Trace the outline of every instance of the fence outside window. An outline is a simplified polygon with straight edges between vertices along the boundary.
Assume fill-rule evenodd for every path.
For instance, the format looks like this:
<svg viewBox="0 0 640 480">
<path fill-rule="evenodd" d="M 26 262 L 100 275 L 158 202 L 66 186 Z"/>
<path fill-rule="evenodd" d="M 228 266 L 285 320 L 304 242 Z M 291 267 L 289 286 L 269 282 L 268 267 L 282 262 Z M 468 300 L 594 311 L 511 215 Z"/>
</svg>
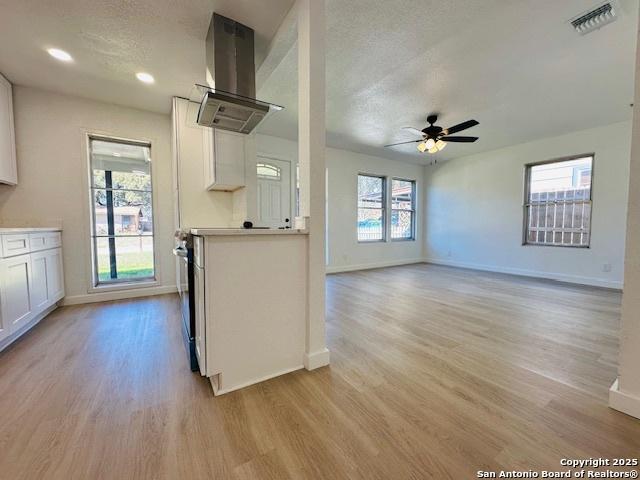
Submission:
<svg viewBox="0 0 640 480">
<path fill-rule="evenodd" d="M 525 179 L 525 213 L 524 244 L 571 247 L 589 247 L 591 236 L 592 180 L 593 154 L 572 157 L 526 166 Z"/>
</svg>

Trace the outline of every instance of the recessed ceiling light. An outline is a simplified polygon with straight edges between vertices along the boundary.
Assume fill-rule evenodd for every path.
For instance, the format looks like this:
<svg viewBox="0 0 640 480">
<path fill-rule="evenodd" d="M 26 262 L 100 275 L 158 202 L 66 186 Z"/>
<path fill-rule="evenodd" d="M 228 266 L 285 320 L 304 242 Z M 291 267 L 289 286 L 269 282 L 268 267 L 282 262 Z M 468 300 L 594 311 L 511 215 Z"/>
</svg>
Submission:
<svg viewBox="0 0 640 480">
<path fill-rule="evenodd" d="M 144 83 L 146 83 L 150 84 L 155 82 L 154 78 L 151 74 L 143 72 L 141 72 L 136 74 L 137 79 Z"/>
<path fill-rule="evenodd" d="M 61 61 L 68 62 L 74 61 L 71 55 L 67 52 L 63 50 L 55 48 L 50 48 L 46 50 L 51 56 Z"/>
<path fill-rule="evenodd" d="M 112 152 L 112 156 L 119 157 L 121 156 L 121 154 L 117 152 Z"/>
</svg>

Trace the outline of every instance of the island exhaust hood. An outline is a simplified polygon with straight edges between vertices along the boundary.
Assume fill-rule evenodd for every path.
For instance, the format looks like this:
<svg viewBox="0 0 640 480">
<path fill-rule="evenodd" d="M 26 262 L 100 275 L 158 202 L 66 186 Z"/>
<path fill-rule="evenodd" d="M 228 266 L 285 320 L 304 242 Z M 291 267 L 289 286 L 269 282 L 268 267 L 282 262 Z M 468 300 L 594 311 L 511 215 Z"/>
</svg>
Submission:
<svg viewBox="0 0 640 480">
<path fill-rule="evenodd" d="M 270 111 L 282 110 L 282 107 L 265 102 L 256 99 L 254 48 L 254 30 L 233 20 L 214 13 L 211 20 L 206 40 L 206 76 L 208 85 L 195 85 L 201 99 L 197 119 L 199 125 L 248 134 L 259 124 Z"/>
</svg>

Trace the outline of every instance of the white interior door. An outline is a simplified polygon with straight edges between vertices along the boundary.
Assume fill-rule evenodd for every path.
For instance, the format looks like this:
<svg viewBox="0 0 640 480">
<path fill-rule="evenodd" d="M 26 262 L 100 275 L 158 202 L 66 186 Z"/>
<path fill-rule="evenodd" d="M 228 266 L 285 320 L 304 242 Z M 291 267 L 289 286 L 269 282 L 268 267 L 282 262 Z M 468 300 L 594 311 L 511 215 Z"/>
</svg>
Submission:
<svg viewBox="0 0 640 480">
<path fill-rule="evenodd" d="M 257 169 L 257 194 L 259 222 L 257 226 L 261 226 L 274 228 L 292 226 L 293 221 L 292 212 L 292 193 L 291 162 L 258 156 Z"/>
</svg>

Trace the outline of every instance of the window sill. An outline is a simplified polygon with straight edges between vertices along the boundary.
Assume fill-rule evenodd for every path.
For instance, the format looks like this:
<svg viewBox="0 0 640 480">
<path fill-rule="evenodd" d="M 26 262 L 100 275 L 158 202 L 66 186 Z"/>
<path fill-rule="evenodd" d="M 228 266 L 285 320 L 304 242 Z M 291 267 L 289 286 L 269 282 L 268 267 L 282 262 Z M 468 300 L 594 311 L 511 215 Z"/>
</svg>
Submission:
<svg viewBox="0 0 640 480">
<path fill-rule="evenodd" d="M 110 284 L 101 284 L 93 286 L 88 289 L 88 293 L 109 292 L 114 291 L 118 291 L 129 290 L 153 287 L 160 285 L 160 282 L 156 279 L 148 279 L 150 280 L 145 280 L 129 282 L 121 282 Z"/>
<path fill-rule="evenodd" d="M 391 242 L 410 242 L 415 241 L 415 238 L 399 238 L 395 239 L 391 239 Z"/>
<path fill-rule="evenodd" d="M 527 247 L 556 247 L 563 248 L 584 249 L 590 249 L 590 245 L 569 245 L 543 244 L 527 243 L 523 243 L 522 246 Z"/>
<path fill-rule="evenodd" d="M 386 243 L 386 240 L 384 239 L 380 239 L 382 240 L 358 240 L 357 243 L 360 244 L 371 244 L 382 243 Z"/>
</svg>

